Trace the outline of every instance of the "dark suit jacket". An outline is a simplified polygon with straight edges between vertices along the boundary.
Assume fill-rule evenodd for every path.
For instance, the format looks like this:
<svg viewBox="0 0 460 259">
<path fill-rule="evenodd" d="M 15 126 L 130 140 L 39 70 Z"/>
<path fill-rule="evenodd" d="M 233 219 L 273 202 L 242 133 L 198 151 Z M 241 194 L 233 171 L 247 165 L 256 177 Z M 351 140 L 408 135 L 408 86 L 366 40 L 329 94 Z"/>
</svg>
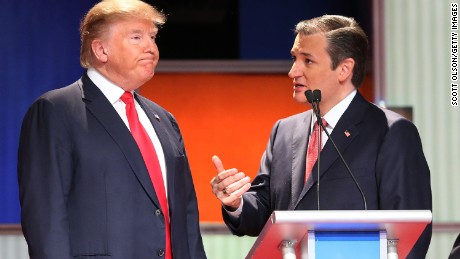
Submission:
<svg viewBox="0 0 460 259">
<path fill-rule="evenodd" d="M 460 234 L 459 234 L 456 239 L 453 245 L 453 248 L 450 254 L 448 259 L 460 259 Z"/>
<path fill-rule="evenodd" d="M 85 74 L 80 80 L 66 87 L 48 92 L 38 99 L 28 111 L 24 119 L 20 138 L 18 171 L 20 192 L 22 226 L 31 258 L 61 259 L 70 258 L 112 258 L 123 259 L 160 258 L 165 245 L 165 224 L 158 200 L 140 152 L 130 132 L 113 107 L 103 94 Z M 163 108 L 136 93 L 136 98 L 150 119 L 162 144 L 166 162 L 172 245 L 174 258 L 206 258 L 200 232 L 196 195 L 181 134 L 174 118 Z"/>
<path fill-rule="evenodd" d="M 394 112 L 384 110 L 366 101 L 358 92 L 336 125 L 331 135 L 351 169 L 366 197 L 368 209 L 373 210 L 432 210 L 430 175 L 417 129 L 412 123 Z M 310 178 L 304 186 L 306 151 L 312 112 L 311 110 L 278 121 L 273 128 L 266 150 L 262 158 L 258 174 L 252 183 L 252 188 L 244 194 L 242 213 L 237 221 L 223 210 L 224 220 L 235 235 L 258 235 L 272 212 L 276 210 L 317 210 L 317 164 L 314 165 Z M 355 184 L 332 144 L 328 139 L 321 153 L 320 177 L 320 210 L 364 210 L 363 199 Z M 429 225 L 417 243 L 409 258 L 424 258 L 431 239 L 431 225 Z M 344 133 L 348 130 L 349 136 Z"/>
</svg>

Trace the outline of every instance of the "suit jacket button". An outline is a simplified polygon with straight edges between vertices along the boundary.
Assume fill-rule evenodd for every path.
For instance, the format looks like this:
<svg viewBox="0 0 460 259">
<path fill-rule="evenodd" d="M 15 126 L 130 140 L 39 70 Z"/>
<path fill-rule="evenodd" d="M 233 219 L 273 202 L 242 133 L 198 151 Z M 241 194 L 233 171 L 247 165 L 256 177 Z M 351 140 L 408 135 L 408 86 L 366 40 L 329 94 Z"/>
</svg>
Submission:
<svg viewBox="0 0 460 259">
<path fill-rule="evenodd" d="M 162 210 L 159 209 L 155 210 L 155 214 L 156 216 L 160 216 L 161 215 L 161 211 Z"/>
<path fill-rule="evenodd" d="M 163 257 L 165 255 L 165 251 L 163 249 L 159 249 L 157 252 L 157 255 L 161 257 Z"/>
</svg>

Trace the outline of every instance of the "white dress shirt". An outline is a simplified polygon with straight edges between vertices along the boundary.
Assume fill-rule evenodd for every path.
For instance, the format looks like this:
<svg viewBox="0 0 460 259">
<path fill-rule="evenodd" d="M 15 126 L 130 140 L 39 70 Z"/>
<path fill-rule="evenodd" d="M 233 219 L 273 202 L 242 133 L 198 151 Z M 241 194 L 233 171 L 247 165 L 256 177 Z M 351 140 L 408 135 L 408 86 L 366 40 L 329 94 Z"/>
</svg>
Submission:
<svg viewBox="0 0 460 259">
<path fill-rule="evenodd" d="M 358 91 L 354 90 L 346 97 L 336 105 L 328 112 L 322 117 L 327 121 L 327 126 L 326 128 L 331 135 L 333 130 L 337 124 L 339 120 L 348 107 Z M 241 213 L 243 205 L 243 200 L 241 197 L 241 202 L 239 207 L 234 211 L 230 211 L 226 210 L 230 216 L 234 217 L 234 219 L 238 218 Z M 317 120 L 316 115 L 312 112 L 312 116 L 310 128 L 310 132 L 313 132 L 313 127 Z M 322 130 L 321 140 L 322 138 L 322 146 L 324 146 L 328 139 L 327 134 Z"/>
<path fill-rule="evenodd" d="M 328 133 L 332 134 L 332 132 L 341 117 L 348 107 L 358 91 L 354 90 L 346 97 L 337 104 L 329 111 L 323 116 L 323 118 L 327 123 L 327 127 Z M 317 120 L 316 116 L 313 112 L 312 115 L 310 129 L 310 135 Z M 323 131 L 322 130 L 321 138 L 322 144 L 323 148 L 328 139 L 327 134 Z"/>
<path fill-rule="evenodd" d="M 116 85 L 101 74 L 97 70 L 93 68 L 89 68 L 87 72 L 88 76 L 93 82 L 102 92 L 112 105 L 119 115 L 129 130 L 129 124 L 128 119 L 126 113 L 125 104 L 120 98 L 125 91 L 121 87 Z M 167 194 L 166 164 L 163 150 L 159 139 L 151 122 L 147 116 L 145 112 L 134 97 L 135 106 L 141 123 L 147 132 L 153 144 L 158 157 L 159 162 L 163 177 L 166 194 Z"/>
</svg>

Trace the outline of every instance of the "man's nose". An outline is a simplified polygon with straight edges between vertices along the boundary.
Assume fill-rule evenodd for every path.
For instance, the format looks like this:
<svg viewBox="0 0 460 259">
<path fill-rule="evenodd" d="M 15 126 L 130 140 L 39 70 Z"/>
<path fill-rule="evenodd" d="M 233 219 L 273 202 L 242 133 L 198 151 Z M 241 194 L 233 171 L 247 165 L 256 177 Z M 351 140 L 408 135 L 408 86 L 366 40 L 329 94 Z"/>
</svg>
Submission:
<svg viewBox="0 0 460 259">
<path fill-rule="evenodd" d="M 300 69 L 299 71 L 297 64 L 296 66 L 296 62 L 295 61 L 292 65 L 292 66 L 289 72 L 288 71 L 288 75 L 290 78 L 294 78 L 299 76 L 299 73 Z"/>
<path fill-rule="evenodd" d="M 154 53 L 157 48 L 157 46 L 155 40 L 155 39 L 148 38 L 145 43 L 146 52 L 147 51 L 153 53 Z"/>
</svg>

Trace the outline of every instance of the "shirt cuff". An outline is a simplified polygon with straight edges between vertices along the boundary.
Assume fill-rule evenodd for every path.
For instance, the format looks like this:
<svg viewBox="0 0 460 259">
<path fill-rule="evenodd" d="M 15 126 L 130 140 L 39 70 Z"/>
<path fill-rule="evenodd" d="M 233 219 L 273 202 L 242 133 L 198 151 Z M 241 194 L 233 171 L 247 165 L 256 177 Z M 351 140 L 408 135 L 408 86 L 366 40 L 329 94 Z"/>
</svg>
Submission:
<svg viewBox="0 0 460 259">
<path fill-rule="evenodd" d="M 239 206 L 236 210 L 232 211 L 227 209 L 227 206 L 223 205 L 223 208 L 230 217 L 234 219 L 238 219 L 241 214 L 244 200 L 243 199 L 241 196 L 241 201 Z"/>
</svg>

